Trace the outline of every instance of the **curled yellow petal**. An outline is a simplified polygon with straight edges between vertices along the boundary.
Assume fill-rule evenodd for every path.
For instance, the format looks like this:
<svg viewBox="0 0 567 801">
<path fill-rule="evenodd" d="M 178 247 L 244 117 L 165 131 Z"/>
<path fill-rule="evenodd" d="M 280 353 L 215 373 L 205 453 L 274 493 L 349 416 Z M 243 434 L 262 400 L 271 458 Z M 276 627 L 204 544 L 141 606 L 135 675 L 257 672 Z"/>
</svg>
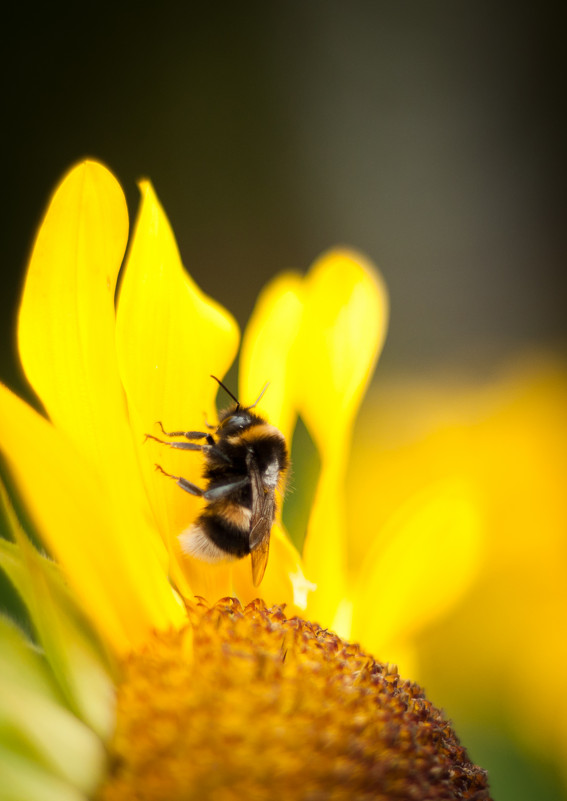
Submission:
<svg viewBox="0 0 567 801">
<path fill-rule="evenodd" d="M 191 592 L 186 576 L 195 565 L 187 567 L 188 558 L 181 554 L 177 537 L 195 517 L 201 501 L 181 490 L 174 482 L 155 470 L 154 465 L 159 464 L 168 472 L 198 483 L 203 460 L 197 454 L 177 451 L 152 441 L 144 441 L 146 433 L 160 436 L 158 421 L 169 431 L 203 430 L 205 414 L 214 421 L 214 399 L 218 389 L 210 374 L 222 377 L 234 358 L 238 345 L 239 333 L 233 318 L 215 302 L 202 293 L 183 268 L 173 233 L 166 216 L 149 182 L 145 181 L 141 183 L 142 202 L 120 289 L 117 314 L 116 339 L 121 378 L 126 392 L 130 421 L 135 437 L 139 461 L 157 525 L 173 558 L 170 567 L 175 582 L 184 595 Z"/>
<path fill-rule="evenodd" d="M 350 436 L 350 428 L 385 338 L 388 308 L 387 294 L 382 279 L 368 260 L 352 250 L 338 249 L 324 254 L 313 266 L 307 277 L 303 321 L 296 355 L 297 363 L 298 405 L 308 427 L 322 454 L 337 450 Z"/>
<path fill-rule="evenodd" d="M 292 359 L 296 340 L 300 330 L 303 310 L 303 280 L 298 274 L 285 273 L 266 286 L 259 297 L 244 335 L 239 365 L 240 400 L 247 405 L 253 402 L 264 385 L 269 381 L 269 386 L 258 407 L 259 411 L 282 432 L 289 445 L 296 416 L 294 397 L 296 393 L 294 366 Z"/>
<path fill-rule="evenodd" d="M 321 457 L 321 471 L 303 553 L 306 573 L 319 589 L 310 598 L 309 613 L 316 618 L 334 614 L 345 591 L 345 567 L 346 563 L 344 505 L 344 477 L 354 417 L 384 340 L 387 321 L 387 295 L 382 280 L 368 261 L 353 251 L 341 249 L 328 252 L 316 262 L 306 280 L 305 302 L 301 333 L 296 343 L 297 387 L 297 406 L 319 450 Z"/>
</svg>

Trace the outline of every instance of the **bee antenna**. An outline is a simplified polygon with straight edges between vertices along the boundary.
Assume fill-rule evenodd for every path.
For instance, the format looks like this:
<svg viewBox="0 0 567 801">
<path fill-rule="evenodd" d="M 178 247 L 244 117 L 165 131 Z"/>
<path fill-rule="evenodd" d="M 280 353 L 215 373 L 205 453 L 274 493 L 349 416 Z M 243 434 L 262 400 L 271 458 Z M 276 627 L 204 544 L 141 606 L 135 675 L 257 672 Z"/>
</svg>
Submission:
<svg viewBox="0 0 567 801">
<path fill-rule="evenodd" d="M 215 376 L 211 374 L 210 377 L 214 379 L 225 391 L 235 402 L 237 404 L 237 408 L 240 408 L 240 403 L 239 401 L 229 389 Z"/>
<path fill-rule="evenodd" d="M 260 394 L 255 402 L 250 406 L 246 408 L 251 409 L 255 407 L 259 402 L 265 393 L 268 387 L 270 382 L 267 382 L 263 388 Z"/>
</svg>

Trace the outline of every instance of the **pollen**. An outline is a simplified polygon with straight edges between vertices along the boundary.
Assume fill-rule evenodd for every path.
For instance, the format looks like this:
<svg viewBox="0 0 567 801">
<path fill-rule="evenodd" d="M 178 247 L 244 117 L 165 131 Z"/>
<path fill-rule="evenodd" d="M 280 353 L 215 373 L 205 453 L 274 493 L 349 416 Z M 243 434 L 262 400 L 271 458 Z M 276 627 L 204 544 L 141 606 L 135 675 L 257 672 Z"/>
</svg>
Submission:
<svg viewBox="0 0 567 801">
<path fill-rule="evenodd" d="M 282 607 L 267 608 L 260 600 L 243 607 L 235 599 L 224 599 L 211 608 L 198 601 L 188 609 L 190 624 L 181 631 L 155 634 L 153 640 L 126 660 L 117 694 L 117 724 L 110 750 L 108 775 L 98 797 L 99 801 L 249 801 L 338 801 L 467 799 L 490 801 L 486 773 L 471 762 L 443 714 L 426 699 L 420 687 L 400 677 L 395 667 L 377 662 L 356 645 L 350 644 L 328 631 L 296 617 L 287 618 Z"/>
</svg>

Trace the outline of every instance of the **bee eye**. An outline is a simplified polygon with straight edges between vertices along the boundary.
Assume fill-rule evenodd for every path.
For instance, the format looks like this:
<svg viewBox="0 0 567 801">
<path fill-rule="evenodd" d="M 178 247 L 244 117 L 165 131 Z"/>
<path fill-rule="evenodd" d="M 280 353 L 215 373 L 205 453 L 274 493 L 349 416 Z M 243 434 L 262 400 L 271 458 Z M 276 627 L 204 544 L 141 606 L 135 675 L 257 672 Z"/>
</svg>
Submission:
<svg viewBox="0 0 567 801">
<path fill-rule="evenodd" d="M 226 435 L 239 433 L 248 427 L 250 423 L 249 418 L 243 414 L 235 413 L 227 417 L 220 423 L 219 428 Z"/>
</svg>

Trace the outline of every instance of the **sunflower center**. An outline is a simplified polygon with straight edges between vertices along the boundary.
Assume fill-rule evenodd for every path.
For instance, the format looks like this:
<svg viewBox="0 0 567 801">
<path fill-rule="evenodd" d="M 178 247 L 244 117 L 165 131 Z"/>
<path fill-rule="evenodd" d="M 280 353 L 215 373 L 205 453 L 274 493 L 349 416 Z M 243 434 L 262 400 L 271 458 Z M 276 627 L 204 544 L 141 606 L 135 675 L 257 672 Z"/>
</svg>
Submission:
<svg viewBox="0 0 567 801">
<path fill-rule="evenodd" d="M 360 648 L 309 622 L 296 618 L 287 619 L 281 607 L 268 608 L 259 600 L 244 608 L 234 599 L 224 599 L 211 609 L 199 605 L 189 610 L 192 623 L 185 630 L 156 635 L 144 650 L 131 656 L 124 666 L 124 678 L 118 690 L 116 731 L 111 746 L 110 770 L 99 797 L 103 801 L 166 801 L 269 799 L 349 799 L 489 799 L 485 773 L 471 763 L 443 715 L 428 702 L 417 685 L 401 680 L 396 670 L 369 657 Z"/>
</svg>

